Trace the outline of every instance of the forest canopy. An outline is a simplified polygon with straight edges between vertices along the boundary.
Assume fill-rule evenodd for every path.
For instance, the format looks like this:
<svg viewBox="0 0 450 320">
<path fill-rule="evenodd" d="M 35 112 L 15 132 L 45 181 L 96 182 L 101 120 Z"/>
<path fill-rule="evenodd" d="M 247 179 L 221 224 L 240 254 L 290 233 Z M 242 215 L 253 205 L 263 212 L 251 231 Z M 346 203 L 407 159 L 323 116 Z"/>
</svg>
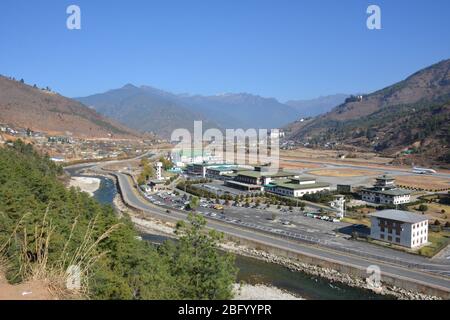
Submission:
<svg viewBox="0 0 450 320">
<path fill-rule="evenodd" d="M 73 263 L 81 263 L 86 287 L 86 298 L 97 299 L 228 299 L 232 297 L 232 288 L 236 275 L 233 255 L 218 251 L 219 234 L 205 231 L 205 218 L 191 215 L 188 223 L 178 223 L 177 232 L 180 240 L 168 242 L 158 248 L 142 240 L 127 216 L 119 218 L 111 206 L 101 204 L 87 194 L 73 188 L 66 188 L 60 178 L 63 174 L 62 168 L 47 157 L 39 155 L 32 147 L 18 140 L 11 145 L 0 149 L 0 254 L 8 262 L 6 272 L 8 280 L 13 283 L 24 281 L 42 267 L 47 271 L 65 270 Z"/>
</svg>

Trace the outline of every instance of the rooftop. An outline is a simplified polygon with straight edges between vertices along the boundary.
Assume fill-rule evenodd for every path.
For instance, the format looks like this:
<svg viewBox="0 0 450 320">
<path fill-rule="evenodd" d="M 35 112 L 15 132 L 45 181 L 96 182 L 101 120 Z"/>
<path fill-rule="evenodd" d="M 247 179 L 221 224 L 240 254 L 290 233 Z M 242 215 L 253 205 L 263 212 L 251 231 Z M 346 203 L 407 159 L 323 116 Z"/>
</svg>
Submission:
<svg viewBox="0 0 450 320">
<path fill-rule="evenodd" d="M 312 177 L 301 177 L 297 178 L 294 178 L 291 180 L 295 180 L 301 182 L 316 181 L 316 179 Z"/>
<path fill-rule="evenodd" d="M 410 195 L 411 193 L 412 192 L 402 189 L 397 189 L 381 190 L 377 190 L 374 188 L 364 188 L 363 191 L 365 191 L 382 194 L 391 196 L 395 196 Z"/>
<path fill-rule="evenodd" d="M 427 216 L 413 213 L 406 211 L 390 209 L 386 210 L 384 210 L 373 213 L 371 216 L 379 218 L 392 220 L 410 223 L 416 223 L 428 220 Z"/>
<path fill-rule="evenodd" d="M 381 175 L 383 176 L 379 176 L 375 179 L 380 180 L 395 180 L 395 178 L 391 176 L 387 175 Z"/>
<path fill-rule="evenodd" d="M 237 168 L 233 166 L 228 166 L 224 165 L 222 166 L 212 166 L 208 168 L 209 170 L 222 171 L 231 171 Z"/>
<path fill-rule="evenodd" d="M 264 177 L 285 177 L 296 176 L 294 175 L 296 174 L 283 171 L 275 172 L 276 173 L 266 172 L 253 171 L 249 170 L 247 171 L 243 171 L 238 173 L 238 175 L 246 176 L 255 178 Z"/>
<path fill-rule="evenodd" d="M 317 182 L 313 184 L 302 184 L 287 182 L 275 182 L 271 184 L 274 185 L 278 187 L 284 188 L 292 190 L 299 190 L 315 188 L 321 188 L 327 187 L 331 186 L 327 183 L 323 183 Z"/>
</svg>

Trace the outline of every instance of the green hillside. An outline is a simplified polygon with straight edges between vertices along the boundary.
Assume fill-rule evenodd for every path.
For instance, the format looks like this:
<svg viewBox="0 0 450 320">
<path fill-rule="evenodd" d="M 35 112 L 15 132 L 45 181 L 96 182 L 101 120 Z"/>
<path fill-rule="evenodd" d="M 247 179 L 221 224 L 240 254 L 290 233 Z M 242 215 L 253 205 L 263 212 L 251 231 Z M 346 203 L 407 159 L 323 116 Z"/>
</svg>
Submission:
<svg viewBox="0 0 450 320">
<path fill-rule="evenodd" d="M 6 269 L 7 277 L 11 283 L 18 283 L 33 278 L 54 277 L 56 282 L 70 265 L 79 265 L 82 271 L 83 297 L 94 299 L 227 299 L 231 297 L 231 286 L 234 282 L 236 273 L 232 256 L 217 252 L 218 235 L 204 233 L 204 220 L 200 217 L 192 217 L 189 225 L 180 224 L 178 230 L 181 237 L 180 241 L 156 248 L 141 240 L 127 217 L 118 219 L 113 207 L 102 205 L 86 194 L 72 188 L 68 190 L 59 178 L 63 173 L 62 169 L 47 158 L 39 155 L 30 146 L 18 141 L 12 147 L 0 148 L 0 256 L 7 261 Z"/>
</svg>

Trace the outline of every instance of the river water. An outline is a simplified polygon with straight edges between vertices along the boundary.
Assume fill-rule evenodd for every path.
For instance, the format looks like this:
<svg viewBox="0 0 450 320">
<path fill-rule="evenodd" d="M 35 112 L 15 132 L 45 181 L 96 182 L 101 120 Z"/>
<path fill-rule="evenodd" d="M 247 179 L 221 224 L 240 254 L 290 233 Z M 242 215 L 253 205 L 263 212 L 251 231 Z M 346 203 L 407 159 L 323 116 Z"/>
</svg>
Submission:
<svg viewBox="0 0 450 320">
<path fill-rule="evenodd" d="M 368 290 L 354 288 L 338 283 L 332 283 L 324 278 L 314 277 L 302 272 L 294 272 L 285 267 L 238 255 L 236 258 L 236 265 L 238 269 L 238 281 L 243 281 L 250 284 L 261 284 L 270 285 L 284 290 L 308 300 L 320 300 L 324 299 L 337 300 L 351 299 L 354 300 L 371 300 L 386 299 L 389 297 L 378 295 Z M 114 182 L 112 180 L 102 177 L 98 177 L 101 181 L 100 188 L 94 193 L 94 197 L 101 202 L 107 204 L 111 204 L 117 192 Z M 144 239 L 153 243 L 160 243 L 166 240 L 166 238 L 158 235 L 150 235 L 148 234 L 143 236 Z M 68 172 L 72 174 L 75 172 Z"/>
</svg>

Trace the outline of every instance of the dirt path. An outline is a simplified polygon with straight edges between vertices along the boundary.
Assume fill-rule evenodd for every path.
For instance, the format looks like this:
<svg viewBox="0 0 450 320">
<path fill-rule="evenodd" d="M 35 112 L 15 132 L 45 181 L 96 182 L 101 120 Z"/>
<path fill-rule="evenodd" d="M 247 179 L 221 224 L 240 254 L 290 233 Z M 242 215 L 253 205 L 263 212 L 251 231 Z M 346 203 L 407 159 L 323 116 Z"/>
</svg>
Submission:
<svg viewBox="0 0 450 320">
<path fill-rule="evenodd" d="M 55 299 L 47 289 L 47 285 L 39 281 L 33 281 L 25 283 L 18 285 L 10 285 L 6 280 L 4 274 L 0 271 L 0 300 L 53 300 Z"/>
</svg>

